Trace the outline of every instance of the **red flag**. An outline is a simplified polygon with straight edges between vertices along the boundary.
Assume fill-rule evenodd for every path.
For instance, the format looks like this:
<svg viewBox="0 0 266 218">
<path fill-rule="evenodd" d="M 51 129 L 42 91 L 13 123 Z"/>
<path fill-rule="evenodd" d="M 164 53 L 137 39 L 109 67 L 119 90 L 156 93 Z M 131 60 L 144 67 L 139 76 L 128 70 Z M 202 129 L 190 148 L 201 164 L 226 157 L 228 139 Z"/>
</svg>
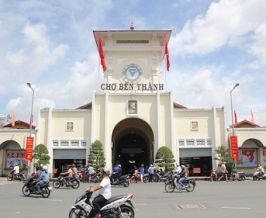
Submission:
<svg viewBox="0 0 266 218">
<path fill-rule="evenodd" d="M 251 112 L 251 122 L 254 123 L 255 123 L 254 119 L 254 115 L 252 109 Z"/>
<path fill-rule="evenodd" d="M 235 125 L 238 123 L 237 114 L 235 110 L 234 113 Z"/>
<path fill-rule="evenodd" d="M 170 66 L 169 51 L 168 47 L 168 43 L 165 44 L 165 48 L 166 62 L 166 67 L 168 72 L 169 72 Z"/>
<path fill-rule="evenodd" d="M 104 72 L 105 72 L 107 68 L 106 65 L 104 53 L 102 42 L 101 38 L 100 40 L 99 38 L 99 46 L 98 50 L 99 48 L 99 53 L 101 61 L 101 64 Z"/>
<path fill-rule="evenodd" d="M 12 127 L 16 126 L 15 125 L 15 123 L 16 117 L 14 113 L 12 114 L 11 123 Z"/>
</svg>

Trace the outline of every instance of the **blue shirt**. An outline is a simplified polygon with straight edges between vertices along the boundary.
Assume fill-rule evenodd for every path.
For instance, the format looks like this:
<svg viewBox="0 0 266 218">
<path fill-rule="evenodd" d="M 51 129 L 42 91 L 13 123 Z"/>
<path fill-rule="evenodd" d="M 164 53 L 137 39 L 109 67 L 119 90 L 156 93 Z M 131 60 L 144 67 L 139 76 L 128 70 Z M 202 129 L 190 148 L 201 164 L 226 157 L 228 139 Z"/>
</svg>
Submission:
<svg viewBox="0 0 266 218">
<path fill-rule="evenodd" d="M 40 181 L 48 182 L 49 180 L 49 173 L 47 171 L 43 170 L 40 175 L 38 179 L 38 183 Z"/>
<path fill-rule="evenodd" d="M 140 174 L 144 174 L 145 172 L 145 168 L 144 167 L 140 167 L 139 170 Z"/>
</svg>

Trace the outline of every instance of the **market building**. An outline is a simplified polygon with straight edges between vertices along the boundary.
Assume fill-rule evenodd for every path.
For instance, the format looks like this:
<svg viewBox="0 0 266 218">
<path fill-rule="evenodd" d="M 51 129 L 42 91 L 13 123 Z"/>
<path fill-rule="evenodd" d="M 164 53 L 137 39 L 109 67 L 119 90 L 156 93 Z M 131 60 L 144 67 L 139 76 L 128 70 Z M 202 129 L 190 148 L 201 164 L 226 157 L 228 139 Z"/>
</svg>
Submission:
<svg viewBox="0 0 266 218">
<path fill-rule="evenodd" d="M 54 174 L 64 171 L 67 165 L 74 163 L 78 166 L 85 165 L 88 159 L 90 146 L 95 140 L 100 140 L 104 147 L 104 151 L 107 167 L 111 168 L 114 164 L 120 162 L 126 173 L 133 165 L 139 166 L 142 162 L 147 166 L 155 161 L 155 155 L 160 146 L 168 146 L 172 151 L 177 162 L 188 165 L 192 176 L 208 176 L 211 169 L 217 167 L 216 152 L 217 147 L 223 145 L 228 146 L 228 138 L 231 133 L 231 129 L 226 129 L 224 108 L 217 108 L 213 107 L 202 109 L 192 109 L 176 103 L 172 96 L 171 92 L 167 91 L 162 79 L 165 57 L 167 53 L 167 45 L 171 34 L 171 30 L 131 30 L 114 30 L 94 31 L 95 41 L 98 47 L 104 72 L 104 79 L 99 86 L 98 90 L 94 90 L 91 101 L 74 109 L 66 109 L 44 108 L 39 111 L 38 122 L 38 130 L 34 130 L 35 144 L 43 144 L 47 146 L 51 160 L 48 170 Z M 244 122 L 236 125 L 235 130 L 238 140 L 240 159 L 238 163 L 239 168 L 252 171 L 257 164 L 266 165 L 266 129 L 255 124 Z M 0 176 L 5 175 L 10 169 L 11 153 L 20 153 L 11 161 L 22 161 L 22 155 L 25 150 L 26 137 L 29 133 L 29 128 L 23 129 L 4 127 L 0 129 Z M 251 149 L 254 155 L 250 159 L 252 164 L 244 160 L 245 156 Z"/>
</svg>

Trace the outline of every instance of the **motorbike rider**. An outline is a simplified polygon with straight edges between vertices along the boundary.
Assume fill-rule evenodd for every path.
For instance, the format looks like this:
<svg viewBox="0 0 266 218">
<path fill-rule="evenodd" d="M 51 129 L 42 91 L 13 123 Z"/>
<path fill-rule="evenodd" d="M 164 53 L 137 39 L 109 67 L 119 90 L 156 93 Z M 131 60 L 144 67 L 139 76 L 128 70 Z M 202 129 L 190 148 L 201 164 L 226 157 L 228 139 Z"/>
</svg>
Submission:
<svg viewBox="0 0 266 218">
<path fill-rule="evenodd" d="M 15 164 L 15 165 L 12 171 L 11 172 L 13 180 L 18 177 L 20 170 L 18 164 Z"/>
<path fill-rule="evenodd" d="M 185 179 L 186 169 L 187 168 L 183 165 L 180 166 L 177 162 L 176 164 L 176 168 L 174 170 L 174 180 L 176 187 L 177 185 L 177 181 L 182 189 L 184 186 L 183 182 Z"/>
<path fill-rule="evenodd" d="M 102 179 L 100 183 L 100 184 L 97 185 L 93 187 L 88 188 L 86 191 L 89 192 L 95 192 L 99 190 L 99 194 L 95 197 L 93 201 L 92 201 L 96 215 L 97 218 L 101 217 L 100 210 L 101 208 L 107 200 L 111 198 L 111 184 L 109 176 L 110 175 L 110 171 L 106 168 L 102 168 L 100 171 L 100 175 Z M 89 199 L 88 200 L 87 198 L 86 203 L 89 203 Z"/>
<path fill-rule="evenodd" d="M 65 184 L 69 184 L 70 183 L 70 179 L 72 178 L 74 174 L 72 169 L 73 165 L 69 165 L 68 170 L 67 172 L 63 173 L 61 173 L 61 176 L 65 176 L 63 178 L 63 183 Z"/>
<path fill-rule="evenodd" d="M 113 168 L 112 176 L 111 180 L 112 178 L 112 182 L 113 182 L 117 181 L 122 174 L 122 169 L 121 164 L 119 164 Z"/>
<path fill-rule="evenodd" d="M 257 172 L 260 174 L 258 174 L 260 177 L 263 176 L 264 172 L 264 168 L 259 164 L 257 168 Z"/>
<path fill-rule="evenodd" d="M 36 185 L 37 193 L 41 193 L 41 188 L 45 183 L 49 182 L 49 175 L 47 166 L 43 166 L 42 171 L 39 177 L 36 182 L 37 182 Z"/>
</svg>

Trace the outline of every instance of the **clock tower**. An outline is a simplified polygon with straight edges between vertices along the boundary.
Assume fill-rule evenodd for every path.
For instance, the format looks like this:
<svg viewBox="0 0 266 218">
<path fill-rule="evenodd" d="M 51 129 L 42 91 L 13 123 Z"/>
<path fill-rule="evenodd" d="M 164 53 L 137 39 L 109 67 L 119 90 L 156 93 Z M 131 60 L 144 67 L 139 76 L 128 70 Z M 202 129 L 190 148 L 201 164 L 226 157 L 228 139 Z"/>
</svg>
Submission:
<svg viewBox="0 0 266 218">
<path fill-rule="evenodd" d="M 141 88 L 139 84 L 148 84 L 154 86 L 160 84 L 160 75 L 165 66 L 161 67 L 165 54 L 165 44 L 169 41 L 171 30 L 136 30 L 132 29 L 124 31 L 123 30 L 117 31 L 94 31 L 94 34 L 97 45 L 100 50 L 100 40 L 102 43 L 102 50 L 103 48 L 105 62 L 107 67 L 104 73 L 104 84 L 117 84 L 116 89 L 108 90 L 114 92 L 124 91 L 129 91 L 144 92 L 148 91 L 149 92 L 154 91 L 154 89 L 148 89 L 148 90 Z M 130 89 L 126 90 L 117 88 L 121 85 L 130 84 Z"/>
</svg>

